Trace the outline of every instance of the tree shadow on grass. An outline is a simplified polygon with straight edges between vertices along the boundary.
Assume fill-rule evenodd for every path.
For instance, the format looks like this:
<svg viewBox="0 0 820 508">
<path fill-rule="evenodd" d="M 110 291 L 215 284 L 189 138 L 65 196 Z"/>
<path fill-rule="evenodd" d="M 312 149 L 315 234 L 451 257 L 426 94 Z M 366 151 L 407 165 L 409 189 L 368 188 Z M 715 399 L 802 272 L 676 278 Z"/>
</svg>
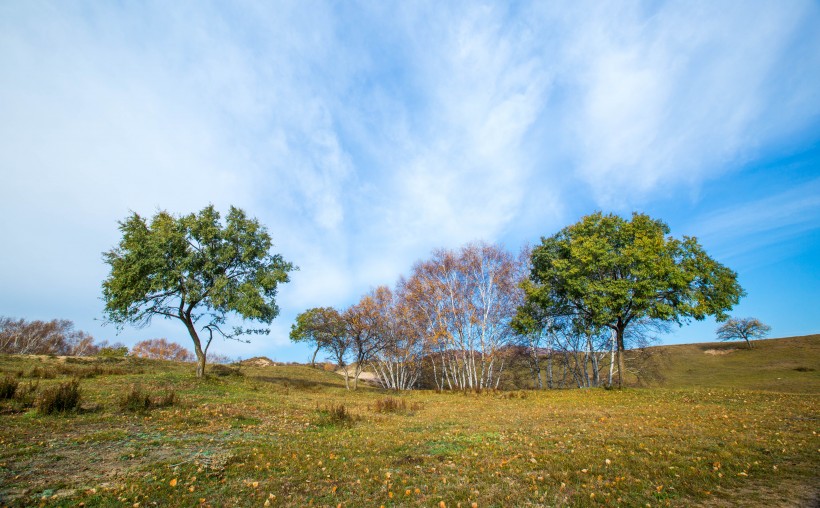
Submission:
<svg viewBox="0 0 820 508">
<path fill-rule="evenodd" d="M 344 385 L 333 383 L 326 381 L 316 381 L 296 378 L 285 376 L 274 376 L 266 375 L 264 376 L 254 376 L 252 379 L 256 381 L 265 382 L 280 385 L 285 388 L 290 387 L 295 388 L 312 389 L 316 389 L 324 387 L 329 388 L 344 388 Z"/>
</svg>

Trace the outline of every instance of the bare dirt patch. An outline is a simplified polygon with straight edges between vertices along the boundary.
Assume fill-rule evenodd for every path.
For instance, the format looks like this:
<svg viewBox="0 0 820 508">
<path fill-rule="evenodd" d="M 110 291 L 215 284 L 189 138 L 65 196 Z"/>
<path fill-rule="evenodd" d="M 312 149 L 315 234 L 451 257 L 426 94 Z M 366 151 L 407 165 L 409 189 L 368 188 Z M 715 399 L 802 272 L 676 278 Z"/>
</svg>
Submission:
<svg viewBox="0 0 820 508">
<path fill-rule="evenodd" d="M 703 350 L 704 354 L 713 355 L 726 355 L 736 351 L 738 350 L 735 348 L 731 348 L 729 349 L 711 349 Z"/>
<path fill-rule="evenodd" d="M 269 367 L 278 365 L 273 361 L 266 357 L 255 357 L 253 358 L 247 359 L 240 362 L 241 366 L 260 367 Z"/>
</svg>

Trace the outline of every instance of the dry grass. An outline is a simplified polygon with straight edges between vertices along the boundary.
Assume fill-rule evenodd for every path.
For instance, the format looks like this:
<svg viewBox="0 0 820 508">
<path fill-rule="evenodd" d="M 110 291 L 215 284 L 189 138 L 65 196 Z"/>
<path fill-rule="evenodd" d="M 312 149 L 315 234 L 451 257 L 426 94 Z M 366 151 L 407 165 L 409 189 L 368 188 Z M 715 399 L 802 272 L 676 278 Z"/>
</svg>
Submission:
<svg viewBox="0 0 820 508">
<path fill-rule="evenodd" d="M 0 400 L 4 400 L 13 399 L 18 388 L 19 382 L 17 378 L 13 376 L 7 375 L 0 380 Z"/>
<path fill-rule="evenodd" d="M 79 387 L 79 380 L 75 378 L 69 381 L 50 386 L 44 389 L 39 395 L 36 400 L 36 408 L 42 414 L 46 414 L 61 413 L 74 410 L 80 406 L 81 394 Z"/>
<path fill-rule="evenodd" d="M 130 388 L 119 400 L 119 406 L 122 410 L 137 412 L 144 412 L 156 408 L 168 407 L 173 405 L 178 402 L 175 391 L 171 390 L 167 390 L 157 397 L 153 397 L 138 384 L 134 384 Z"/>
<path fill-rule="evenodd" d="M 796 393 L 820 393 L 820 334 L 800 337 L 752 341 L 755 347 L 750 350 L 738 342 L 726 342 L 665 346 L 656 349 L 660 352 L 649 360 L 657 363 L 652 367 L 658 371 L 660 379 L 649 386 L 686 387 L 721 387 Z"/>
<path fill-rule="evenodd" d="M 147 362 L 141 374 L 102 376 L 80 382 L 86 407 L 97 408 L 63 416 L 41 415 L 35 411 L 4 414 L 0 437 L 0 505 L 93 506 L 209 506 L 383 506 L 526 506 L 803 506 L 817 498 L 816 481 L 820 464 L 820 394 L 808 383 L 804 393 L 748 390 L 734 387 L 696 387 L 614 390 L 522 391 L 478 394 L 418 392 L 388 397 L 384 391 L 368 388 L 356 393 L 347 392 L 339 375 L 301 366 L 243 367 L 244 376 L 214 377 L 201 382 L 193 379 L 190 365 Z M 116 399 L 136 382 L 146 386 L 172 386 L 183 402 L 146 413 L 121 412 Z M 0 370 L 8 373 L 30 368 L 30 360 L 0 356 Z M 812 376 L 817 371 L 797 372 L 794 367 L 816 368 L 817 358 L 802 355 L 791 369 L 795 376 Z M 43 380 L 47 388 L 65 380 Z M 389 406 L 399 411 L 374 411 Z"/>
<path fill-rule="evenodd" d="M 376 413 L 403 413 L 419 411 L 422 407 L 421 403 L 417 401 L 408 404 L 404 398 L 392 397 L 384 397 L 374 401 L 372 408 Z"/>
</svg>

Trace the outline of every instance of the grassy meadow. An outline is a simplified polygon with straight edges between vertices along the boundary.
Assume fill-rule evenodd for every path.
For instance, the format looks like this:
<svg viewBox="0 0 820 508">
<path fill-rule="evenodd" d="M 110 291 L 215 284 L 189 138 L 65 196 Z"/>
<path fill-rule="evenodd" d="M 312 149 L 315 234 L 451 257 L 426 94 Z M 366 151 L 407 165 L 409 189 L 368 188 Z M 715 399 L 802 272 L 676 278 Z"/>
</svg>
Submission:
<svg viewBox="0 0 820 508">
<path fill-rule="evenodd" d="M 755 350 L 743 351 L 744 344 L 702 344 L 659 348 L 655 359 L 662 374 L 653 386 L 615 390 L 498 391 L 478 394 L 419 391 L 397 394 L 369 387 L 348 393 L 340 375 L 304 366 L 243 367 L 238 371 L 222 368 L 201 381 L 194 378 L 192 365 L 158 361 L 0 356 L 0 375 L 41 391 L 79 377 L 80 410 L 48 415 L 22 400 L 0 399 L 0 506 L 343 506 L 347 507 L 412 506 L 812 506 L 817 503 L 820 468 L 820 336 L 755 342 Z"/>
</svg>

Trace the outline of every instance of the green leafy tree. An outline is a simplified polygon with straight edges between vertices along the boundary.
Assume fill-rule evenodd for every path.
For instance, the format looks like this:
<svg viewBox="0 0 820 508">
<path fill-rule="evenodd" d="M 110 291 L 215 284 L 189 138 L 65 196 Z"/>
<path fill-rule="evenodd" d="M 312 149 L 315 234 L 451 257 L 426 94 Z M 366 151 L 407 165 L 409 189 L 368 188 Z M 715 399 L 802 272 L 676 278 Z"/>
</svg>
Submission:
<svg viewBox="0 0 820 508">
<path fill-rule="evenodd" d="M 249 219 L 240 208 L 231 207 L 224 224 L 212 204 L 197 213 L 176 217 L 165 211 L 159 212 L 149 221 L 134 212 L 119 225 L 123 236 L 118 246 L 103 255 L 111 270 L 102 285 L 106 319 L 120 327 L 127 323 L 137 326 L 147 326 L 153 317 L 176 319 L 183 323 L 192 339 L 197 360 L 196 377 L 204 376 L 207 351 L 215 332 L 225 337 L 238 340 L 246 334 L 268 334 L 268 329 L 244 329 L 236 326 L 232 331 L 222 330 L 229 315 L 235 314 L 245 319 L 268 324 L 278 315 L 279 309 L 275 301 L 278 285 L 289 281 L 288 273 L 296 268 L 277 254 L 271 254 L 272 241 L 266 229 L 255 219 Z M 207 339 L 200 339 L 200 332 L 207 332 Z"/>
<path fill-rule="evenodd" d="M 702 320 L 711 315 L 721 321 L 744 294 L 737 281 L 738 274 L 709 257 L 694 237 L 673 238 L 667 225 L 644 214 L 634 213 L 630 221 L 615 215 L 597 212 L 547 238 L 542 238 L 541 244 L 533 249 L 531 277 L 533 285 L 527 289 L 527 303 L 542 309 L 546 315 L 569 317 L 573 327 L 579 332 L 604 327 L 615 332 L 619 385 L 623 385 L 625 340 L 629 327 L 645 318 L 652 320 L 682 324 L 691 319 Z"/>
<path fill-rule="evenodd" d="M 750 339 L 757 339 L 765 337 L 771 331 L 771 327 L 754 318 L 736 318 L 732 317 L 720 326 L 716 332 L 718 339 L 723 341 L 744 339 L 751 350 L 752 346 Z"/>
<path fill-rule="evenodd" d="M 331 307 L 310 308 L 297 316 L 295 323 L 291 326 L 290 338 L 293 342 L 306 344 L 315 349 L 311 361 L 311 366 L 315 365 L 316 356 L 320 350 L 329 348 L 334 341 L 346 334 L 345 324 L 339 312 Z"/>
</svg>

